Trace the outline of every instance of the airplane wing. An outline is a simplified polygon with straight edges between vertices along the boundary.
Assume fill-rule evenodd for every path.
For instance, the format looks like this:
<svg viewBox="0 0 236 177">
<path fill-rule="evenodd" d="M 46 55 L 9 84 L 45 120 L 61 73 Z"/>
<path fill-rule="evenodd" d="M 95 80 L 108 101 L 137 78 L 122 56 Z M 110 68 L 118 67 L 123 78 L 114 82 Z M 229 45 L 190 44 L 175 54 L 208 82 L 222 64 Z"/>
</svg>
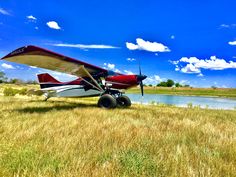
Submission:
<svg viewBox="0 0 236 177">
<path fill-rule="evenodd" d="M 108 74 L 108 70 L 89 64 L 72 58 L 68 57 L 62 55 L 42 48 L 30 45 L 23 47 L 19 48 L 12 52 L 2 58 L 1 59 L 1 60 L 5 60 L 22 64 L 24 64 L 37 67 L 51 70 L 65 73 L 78 76 L 78 77 L 82 77 L 87 76 L 87 73 L 83 72 L 81 72 L 81 66 L 85 66 L 83 67 L 93 76 L 99 75 L 100 76 L 107 76 Z"/>
</svg>

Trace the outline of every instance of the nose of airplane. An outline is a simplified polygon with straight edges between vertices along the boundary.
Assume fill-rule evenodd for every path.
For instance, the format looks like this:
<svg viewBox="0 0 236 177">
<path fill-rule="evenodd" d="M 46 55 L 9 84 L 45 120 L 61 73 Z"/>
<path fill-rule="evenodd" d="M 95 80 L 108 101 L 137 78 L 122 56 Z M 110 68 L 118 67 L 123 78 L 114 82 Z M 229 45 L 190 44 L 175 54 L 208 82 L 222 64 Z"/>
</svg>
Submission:
<svg viewBox="0 0 236 177">
<path fill-rule="evenodd" d="M 140 82 L 148 77 L 145 75 L 137 75 L 137 79 L 139 83 Z"/>
</svg>

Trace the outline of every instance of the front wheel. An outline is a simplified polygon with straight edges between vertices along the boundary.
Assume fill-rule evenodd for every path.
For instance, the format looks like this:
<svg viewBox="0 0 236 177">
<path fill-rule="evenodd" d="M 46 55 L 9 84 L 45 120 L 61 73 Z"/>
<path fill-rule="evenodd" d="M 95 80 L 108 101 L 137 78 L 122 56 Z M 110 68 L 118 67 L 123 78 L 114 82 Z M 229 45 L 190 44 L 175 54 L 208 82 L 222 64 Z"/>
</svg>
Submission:
<svg viewBox="0 0 236 177">
<path fill-rule="evenodd" d="M 98 106 L 102 108 L 104 108 L 111 109 L 116 107 L 117 103 L 116 99 L 112 96 L 108 94 L 104 94 L 106 95 L 102 95 L 99 99 L 98 102 Z"/>
<path fill-rule="evenodd" d="M 119 97 L 116 99 L 116 100 L 119 107 L 124 107 L 122 108 L 126 107 L 130 107 L 131 105 L 131 99 L 130 101 L 129 97 L 123 95 Z"/>
</svg>

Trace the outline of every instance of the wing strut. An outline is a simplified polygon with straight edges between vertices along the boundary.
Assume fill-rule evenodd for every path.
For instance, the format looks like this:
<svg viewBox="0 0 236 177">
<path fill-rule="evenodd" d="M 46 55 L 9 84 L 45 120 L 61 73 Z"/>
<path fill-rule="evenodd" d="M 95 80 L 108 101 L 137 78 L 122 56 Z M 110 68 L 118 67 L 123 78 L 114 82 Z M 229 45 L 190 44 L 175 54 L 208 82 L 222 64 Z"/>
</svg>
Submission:
<svg viewBox="0 0 236 177">
<path fill-rule="evenodd" d="M 95 86 L 91 83 L 84 79 L 83 78 L 82 76 L 81 79 L 90 85 L 94 87 L 103 92 L 105 91 L 103 89 L 93 77 L 87 70 L 84 66 L 83 64 L 82 66 L 80 66 L 76 72 L 78 74 L 84 76 L 88 76 L 93 81 L 96 86 Z"/>
</svg>

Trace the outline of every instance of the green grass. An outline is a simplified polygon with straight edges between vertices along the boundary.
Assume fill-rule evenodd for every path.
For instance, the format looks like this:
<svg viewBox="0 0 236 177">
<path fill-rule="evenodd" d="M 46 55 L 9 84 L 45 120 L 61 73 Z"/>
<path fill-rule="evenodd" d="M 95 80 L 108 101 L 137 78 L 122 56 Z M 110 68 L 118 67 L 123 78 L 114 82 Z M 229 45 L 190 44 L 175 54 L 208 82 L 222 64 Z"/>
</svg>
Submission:
<svg viewBox="0 0 236 177">
<path fill-rule="evenodd" d="M 223 88 L 215 88 L 217 89 L 209 88 L 183 88 L 185 87 L 179 88 L 175 88 L 157 87 L 144 87 L 144 93 L 147 94 L 161 94 L 180 95 L 187 95 L 200 96 L 204 96 L 223 97 L 229 97 L 236 98 L 236 89 L 234 88 L 227 88 L 229 89 Z M 127 93 L 140 93 L 140 89 L 138 88 L 132 88 L 127 91 Z"/>
<path fill-rule="evenodd" d="M 156 106 L 134 105 L 128 109 L 119 109 L 109 110 L 101 109 L 96 106 L 97 98 L 78 99 L 53 98 L 45 102 L 42 97 L 35 97 L 22 96 L 8 97 L 0 96 L 0 176 L 159 176 L 229 176 L 235 176 L 236 172 L 236 110 L 214 110 L 195 108 L 180 108 L 169 106 Z"/>
</svg>

